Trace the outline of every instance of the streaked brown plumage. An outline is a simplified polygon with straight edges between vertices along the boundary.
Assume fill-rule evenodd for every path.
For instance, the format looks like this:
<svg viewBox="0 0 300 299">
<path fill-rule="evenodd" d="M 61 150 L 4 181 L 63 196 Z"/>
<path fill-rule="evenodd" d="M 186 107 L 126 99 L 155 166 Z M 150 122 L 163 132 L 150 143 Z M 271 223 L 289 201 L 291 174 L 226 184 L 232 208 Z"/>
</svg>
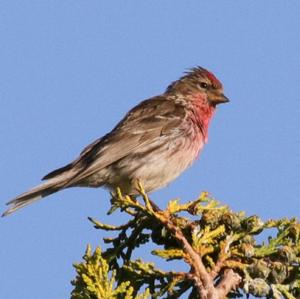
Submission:
<svg viewBox="0 0 300 299">
<path fill-rule="evenodd" d="M 63 189 L 76 186 L 89 187 L 96 187 L 103 186 L 113 189 L 120 187 L 125 194 L 136 195 L 136 181 L 141 181 L 146 191 L 150 192 L 166 185 L 176 178 L 182 172 L 196 159 L 203 146 L 207 141 L 209 123 L 214 113 L 217 104 L 229 101 L 224 95 L 222 85 L 216 77 L 204 68 L 198 67 L 188 72 L 181 78 L 171 84 L 163 94 L 149 99 L 142 102 L 132 109 L 117 125 L 111 132 L 89 145 L 83 150 L 78 158 L 69 164 L 50 173 L 43 178 L 46 182 L 20 195 L 7 204 L 12 206 L 1 216 L 5 216 L 41 198 Z"/>
</svg>

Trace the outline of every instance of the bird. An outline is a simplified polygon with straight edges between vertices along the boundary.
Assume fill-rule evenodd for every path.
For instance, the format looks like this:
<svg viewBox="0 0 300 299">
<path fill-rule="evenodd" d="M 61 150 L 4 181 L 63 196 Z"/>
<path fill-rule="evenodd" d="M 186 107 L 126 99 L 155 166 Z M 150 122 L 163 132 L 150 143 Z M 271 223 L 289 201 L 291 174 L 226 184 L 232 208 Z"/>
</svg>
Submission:
<svg viewBox="0 0 300 299">
<path fill-rule="evenodd" d="M 141 102 L 129 111 L 121 121 L 109 133 L 98 139 L 83 149 L 78 158 L 66 165 L 51 172 L 42 178 L 45 182 L 28 191 L 21 194 L 7 203 L 9 207 L 1 216 L 6 216 L 46 196 L 70 187 L 103 187 L 113 190 L 120 188 L 124 194 L 138 196 L 137 184 L 142 182 L 144 190 L 148 193 L 166 186 L 190 166 L 196 160 L 208 139 L 208 131 L 209 125 L 218 104 L 230 102 L 228 98 L 224 95 L 223 86 L 213 73 L 202 67 L 197 66 L 185 72 L 182 77 L 170 84 L 162 94 L 152 97 Z"/>
</svg>

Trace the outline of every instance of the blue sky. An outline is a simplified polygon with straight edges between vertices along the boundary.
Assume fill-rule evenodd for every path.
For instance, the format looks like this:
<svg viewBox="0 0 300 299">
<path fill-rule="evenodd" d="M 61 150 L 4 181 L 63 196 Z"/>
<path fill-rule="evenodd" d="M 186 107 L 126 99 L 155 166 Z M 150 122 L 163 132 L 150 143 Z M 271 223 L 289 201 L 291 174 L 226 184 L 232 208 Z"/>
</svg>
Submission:
<svg viewBox="0 0 300 299">
<path fill-rule="evenodd" d="M 213 71 L 223 83 L 226 95 L 232 100 L 229 104 L 220 106 L 210 128 L 209 141 L 198 162 L 168 187 L 154 193 L 151 197 L 162 206 L 176 196 L 186 200 L 195 199 L 202 190 L 210 191 L 216 198 L 237 210 L 246 210 L 248 214 L 259 214 L 263 219 L 287 216 L 299 216 L 300 185 L 299 180 L 300 158 L 300 98 L 299 91 L 300 69 L 300 1 L 198 1 L 157 0 L 151 1 L 32 1 L 1 0 L 0 5 L 0 122 L 1 148 L 0 152 L 1 210 L 5 209 L 5 202 L 38 183 L 43 175 L 75 158 L 85 145 L 109 131 L 128 110 L 142 100 L 161 93 L 170 82 L 180 77 L 187 68 L 200 65 Z M 0 276 L 1 283 L 0 297 L 8 299 L 57 298 L 68 298 L 72 288 L 69 282 L 76 276 L 71 263 L 80 261 L 88 242 L 94 246 L 101 243 L 102 234 L 92 228 L 86 217 L 91 216 L 108 223 L 120 223 L 125 215 L 105 216 L 109 206 L 109 193 L 102 189 L 73 189 L 58 193 L 9 217 L 1 219 Z"/>
</svg>

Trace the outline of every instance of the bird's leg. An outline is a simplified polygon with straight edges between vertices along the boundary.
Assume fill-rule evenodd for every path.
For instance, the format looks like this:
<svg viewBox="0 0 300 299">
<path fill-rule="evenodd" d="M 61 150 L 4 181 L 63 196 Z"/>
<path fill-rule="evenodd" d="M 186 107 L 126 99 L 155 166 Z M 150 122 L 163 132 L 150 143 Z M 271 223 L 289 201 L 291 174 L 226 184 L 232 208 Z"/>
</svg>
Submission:
<svg viewBox="0 0 300 299">
<path fill-rule="evenodd" d="M 134 181 L 134 185 L 136 186 L 136 191 L 140 194 L 137 196 L 141 196 L 147 199 L 151 206 L 153 210 L 153 211 L 158 212 L 162 210 L 151 200 L 146 192 L 143 187 L 143 184 L 141 180 L 138 179 Z M 135 200 L 136 200 L 136 195 L 135 198 L 134 196 Z"/>
<path fill-rule="evenodd" d="M 148 199 L 151 205 L 152 209 L 156 212 L 161 211 L 161 210 L 148 196 Z M 135 200 L 133 201 L 137 202 L 137 197 L 142 195 L 132 195 L 130 196 L 132 200 Z"/>
</svg>

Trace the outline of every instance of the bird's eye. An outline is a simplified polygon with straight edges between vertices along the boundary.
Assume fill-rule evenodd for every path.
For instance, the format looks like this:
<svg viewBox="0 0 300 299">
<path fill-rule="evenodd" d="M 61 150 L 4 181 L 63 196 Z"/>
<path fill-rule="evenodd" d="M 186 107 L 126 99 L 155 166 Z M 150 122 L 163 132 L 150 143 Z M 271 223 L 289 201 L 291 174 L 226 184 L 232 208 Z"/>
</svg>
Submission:
<svg viewBox="0 0 300 299">
<path fill-rule="evenodd" d="M 201 88 L 207 89 L 208 88 L 208 84 L 204 82 L 201 82 L 200 85 Z"/>
</svg>

